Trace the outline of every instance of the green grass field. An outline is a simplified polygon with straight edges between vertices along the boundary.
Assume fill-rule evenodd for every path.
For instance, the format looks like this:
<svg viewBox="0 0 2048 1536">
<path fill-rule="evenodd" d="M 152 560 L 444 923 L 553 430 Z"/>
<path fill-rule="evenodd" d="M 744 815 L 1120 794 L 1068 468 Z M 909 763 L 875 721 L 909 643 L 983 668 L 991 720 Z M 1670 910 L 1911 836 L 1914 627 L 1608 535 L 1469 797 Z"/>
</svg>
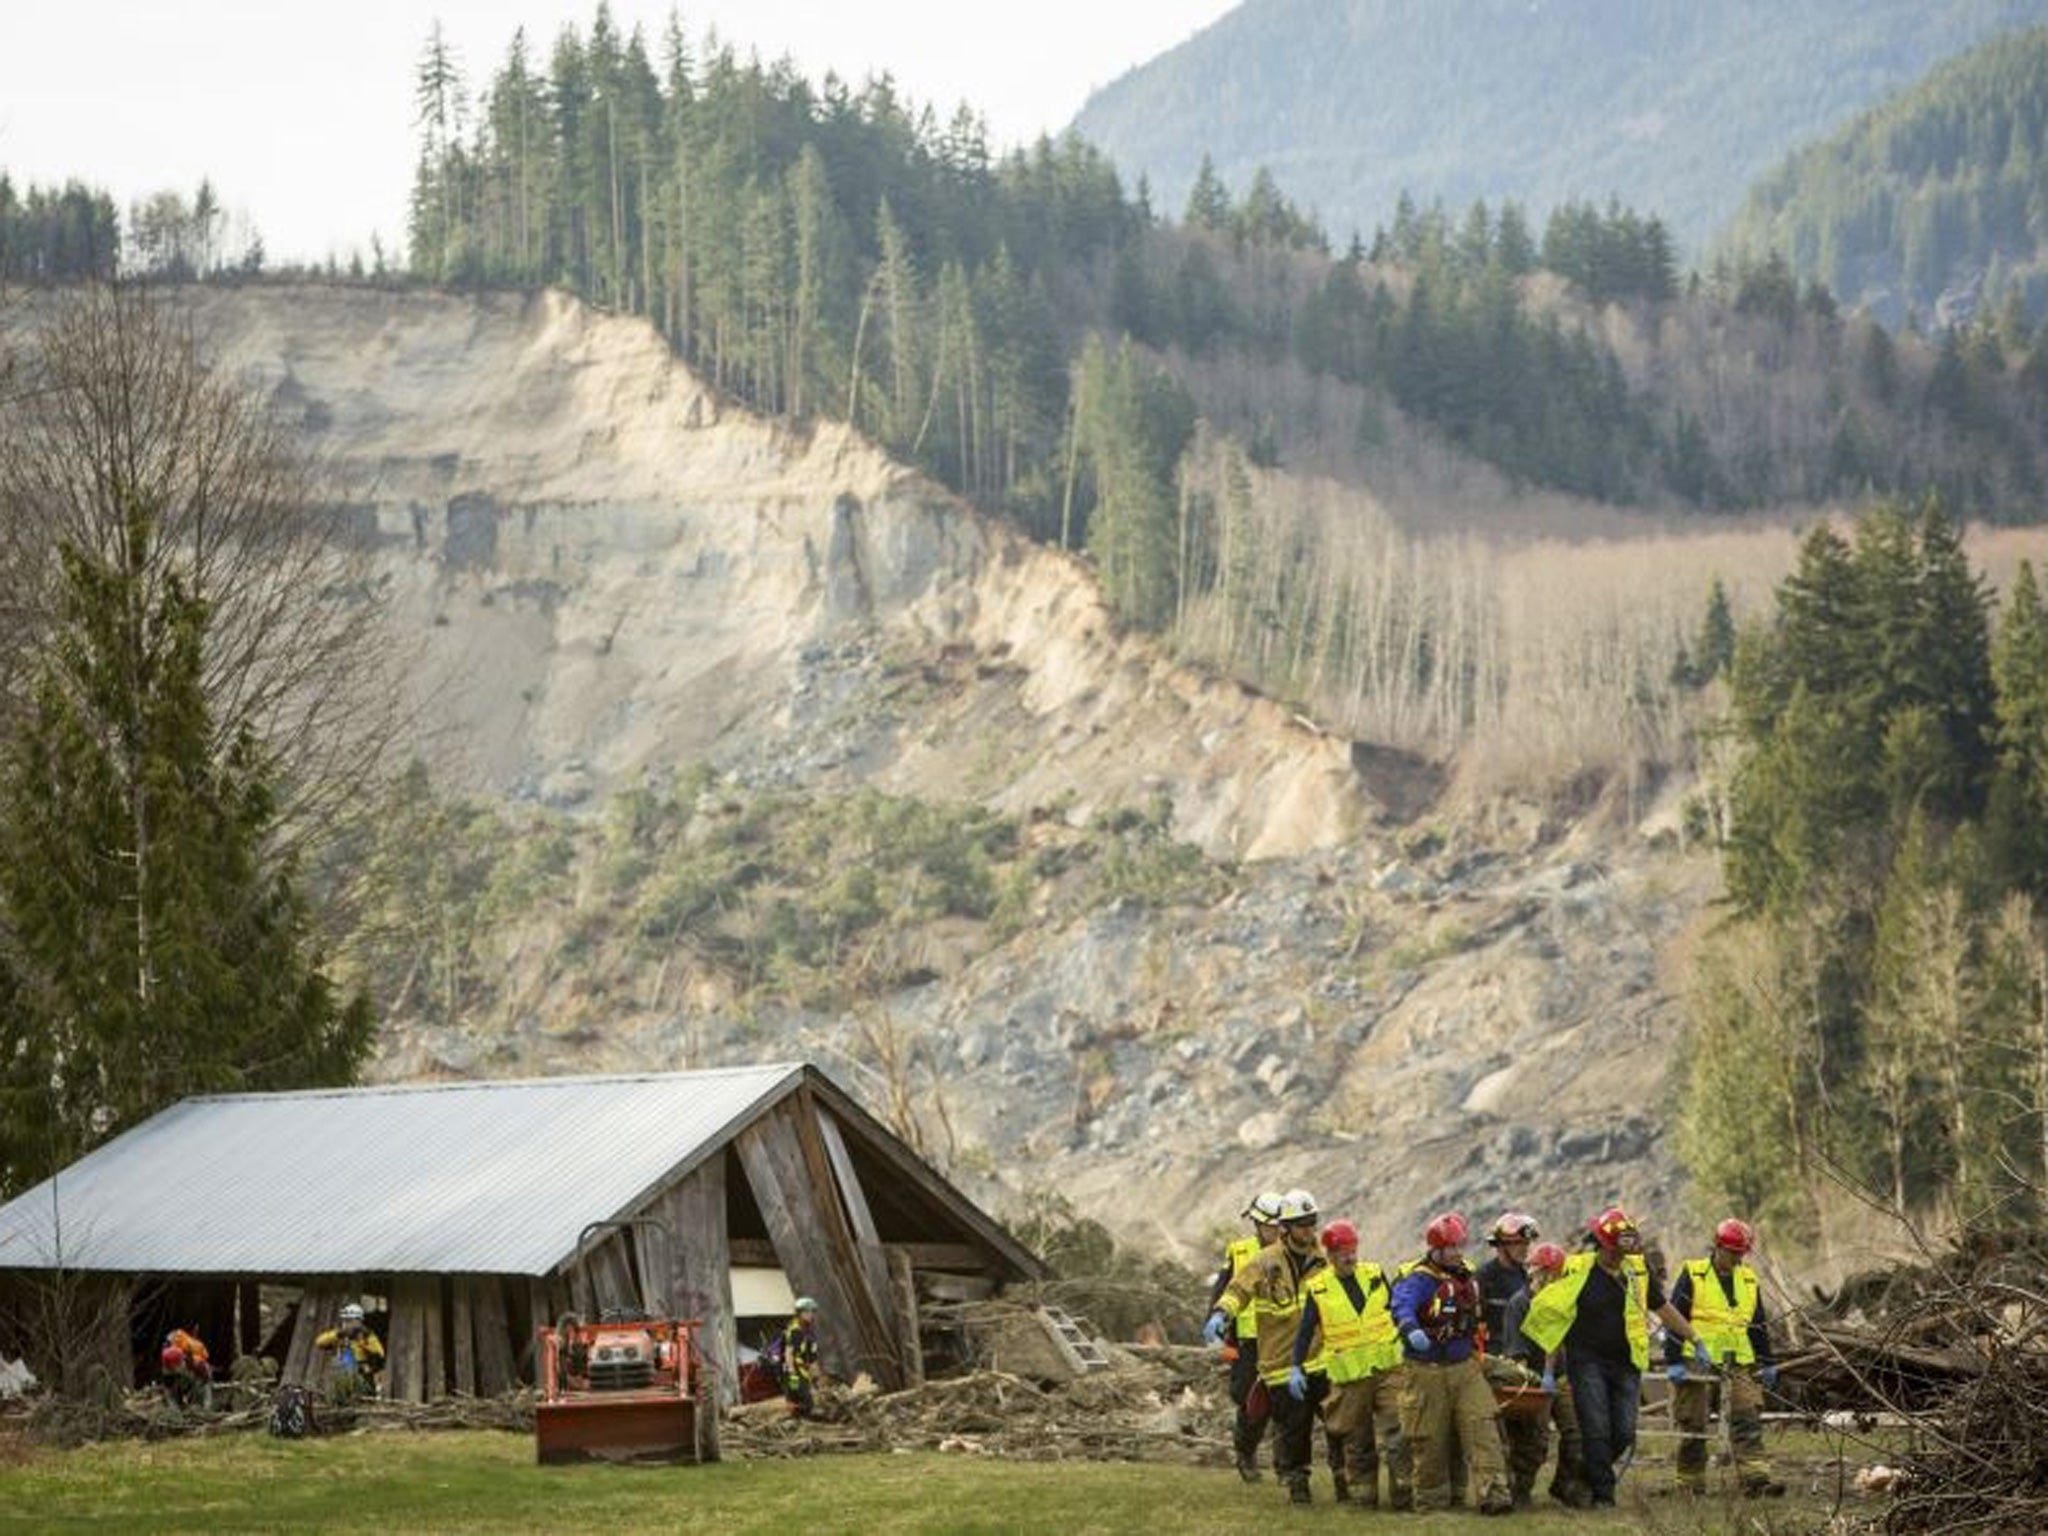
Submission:
<svg viewBox="0 0 2048 1536">
<path fill-rule="evenodd" d="M 623 1533 L 645 1531 L 972 1532 L 1241 1532 L 1280 1518 L 1291 1530 L 1379 1528 L 1425 1536 L 1457 1532 L 1641 1530 L 1687 1533 L 1815 1530 L 1827 1519 L 1835 1477 L 1819 1443 L 1780 1459 L 1794 1484 L 1793 1497 L 1769 1504 L 1683 1503 L 1665 1493 L 1663 1469 L 1647 1466 L 1624 1485 L 1623 1508 L 1605 1517 L 1547 1508 L 1500 1522 L 1456 1512 L 1426 1517 L 1368 1513 L 1332 1504 L 1320 1472 L 1316 1507 L 1292 1512 L 1271 1480 L 1247 1488 L 1229 1470 L 1104 1463 L 1023 1463 L 934 1454 L 841 1455 L 696 1467 L 536 1467 L 529 1439 L 499 1432 L 413 1433 L 379 1430 L 295 1443 L 254 1435 L 105 1445 L 64 1452 L 12 1443 L 0 1459 L 0 1532 L 238 1532 L 267 1531 Z"/>
</svg>

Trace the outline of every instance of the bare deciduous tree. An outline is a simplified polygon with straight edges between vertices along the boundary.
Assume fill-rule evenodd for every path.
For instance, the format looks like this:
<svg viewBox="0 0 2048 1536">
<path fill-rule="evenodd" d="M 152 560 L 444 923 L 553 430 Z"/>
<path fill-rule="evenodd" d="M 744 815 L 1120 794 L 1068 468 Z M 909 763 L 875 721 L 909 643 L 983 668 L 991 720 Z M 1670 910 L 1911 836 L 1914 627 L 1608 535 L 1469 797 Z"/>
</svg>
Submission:
<svg viewBox="0 0 2048 1536">
<path fill-rule="evenodd" d="M 364 809 L 404 720 L 379 589 L 352 514 L 320 464 L 257 388 L 213 366 L 186 310 L 144 289 L 118 286 L 81 289 L 0 317 L 0 356 L 12 357 L 11 382 L 0 394 L 0 728 L 20 720 L 37 669 L 56 639 L 61 547 L 93 557 L 116 557 L 130 534 L 129 509 L 146 505 L 155 524 L 146 577 L 153 588 L 176 576 L 211 612 L 203 675 L 218 749 L 250 731 L 280 768 L 281 832 L 296 853 Z"/>
</svg>

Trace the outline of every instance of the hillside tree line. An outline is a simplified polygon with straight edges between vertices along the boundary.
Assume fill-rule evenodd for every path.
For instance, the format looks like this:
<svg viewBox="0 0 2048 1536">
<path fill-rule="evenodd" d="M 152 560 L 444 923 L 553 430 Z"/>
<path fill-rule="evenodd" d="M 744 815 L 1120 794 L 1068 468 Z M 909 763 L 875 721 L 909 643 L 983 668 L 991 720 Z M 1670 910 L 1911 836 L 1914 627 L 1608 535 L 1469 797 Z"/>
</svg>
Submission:
<svg viewBox="0 0 2048 1536">
<path fill-rule="evenodd" d="M 1731 671 L 1731 729 L 1739 756 L 1719 808 L 1731 919 L 1701 953 L 1684 1068 L 1681 1147 L 1707 1196 L 1778 1215 L 1811 1216 L 1811 1195 L 1837 1169 L 1905 1212 L 1937 1212 L 1992 1225 L 2038 1224 L 2048 1179 L 2048 951 L 2039 922 L 2048 876 L 2048 621 L 2035 569 L 2022 563 L 1998 617 L 1943 508 L 1934 502 L 1877 505 L 1847 535 L 1826 523 L 1809 533 L 1769 615 L 1741 633 Z"/>
</svg>

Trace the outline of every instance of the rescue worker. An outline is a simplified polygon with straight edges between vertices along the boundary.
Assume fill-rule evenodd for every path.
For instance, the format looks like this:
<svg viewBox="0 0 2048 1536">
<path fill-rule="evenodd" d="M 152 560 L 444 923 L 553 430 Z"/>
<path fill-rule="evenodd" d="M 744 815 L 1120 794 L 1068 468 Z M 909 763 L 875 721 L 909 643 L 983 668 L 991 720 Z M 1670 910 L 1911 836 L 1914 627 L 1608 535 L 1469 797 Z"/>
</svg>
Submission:
<svg viewBox="0 0 2048 1536">
<path fill-rule="evenodd" d="M 1425 1231 L 1426 1254 L 1393 1288 L 1390 1311 L 1404 1342 L 1406 1385 L 1402 1398 L 1401 1429 L 1411 1457 L 1415 1507 L 1424 1510 L 1447 1507 L 1451 1496 L 1450 1441 L 1454 1426 L 1465 1455 L 1481 1515 L 1507 1514 L 1512 1508 L 1493 1392 L 1484 1375 L 1480 1354 L 1481 1310 L 1476 1280 L 1462 1250 L 1470 1231 L 1462 1215 L 1450 1211 L 1432 1219 Z"/>
<path fill-rule="evenodd" d="M 1777 1373 L 1756 1272 L 1745 1260 L 1754 1247 L 1754 1234 L 1746 1223 L 1730 1216 L 1717 1227 L 1710 1257 L 1685 1263 L 1671 1289 L 1670 1305 L 1691 1322 L 1719 1374 L 1732 1455 L 1745 1497 L 1782 1496 L 1786 1486 L 1772 1476 L 1763 1448 L 1762 1413 L 1765 1392 L 1776 1385 Z M 1681 1492 L 1703 1493 L 1707 1463 L 1707 1430 L 1716 1384 L 1710 1376 L 1690 1371 L 1674 1341 L 1666 1341 L 1666 1373 L 1673 1385 L 1673 1419 L 1680 1436 L 1675 1473 Z"/>
<path fill-rule="evenodd" d="M 1252 1390 L 1259 1380 L 1257 1315 L 1249 1308 L 1236 1318 L 1234 1335 L 1224 1344 L 1224 1356 L 1230 1367 L 1229 1390 L 1234 1409 L 1233 1440 L 1238 1473 L 1247 1484 L 1259 1481 L 1257 1451 L 1269 1415 L 1264 1409 L 1263 1393 L 1255 1403 Z M 1261 1191 L 1241 1214 L 1252 1223 L 1252 1235 L 1232 1239 L 1226 1246 L 1223 1263 L 1212 1284 L 1208 1304 L 1213 1313 L 1225 1288 L 1261 1250 L 1278 1239 L 1281 1194 Z"/>
<path fill-rule="evenodd" d="M 1595 1248 L 1570 1256 L 1558 1278 L 1533 1296 L 1521 1332 L 1546 1353 L 1545 1385 L 1554 1388 L 1561 1349 L 1578 1416 L 1592 1506 L 1613 1507 L 1619 1470 L 1633 1453 L 1642 1374 L 1649 1364 L 1649 1317 L 1654 1312 L 1678 1338 L 1690 1344 L 1703 1367 L 1711 1362 L 1692 1325 L 1671 1306 L 1643 1257 L 1640 1230 L 1620 1206 L 1604 1210 L 1589 1226 Z"/>
<path fill-rule="evenodd" d="M 1204 1342 L 1220 1347 L 1240 1316 L 1252 1310 L 1257 1328 L 1260 1383 L 1272 1403 L 1276 1419 L 1273 1449 L 1276 1476 L 1286 1485 L 1291 1503 L 1307 1504 L 1313 1500 L 1310 1488 L 1312 1410 L 1286 1392 L 1292 1370 L 1292 1345 L 1297 1330 L 1305 1281 L 1324 1262 L 1318 1250 L 1316 1201 L 1306 1190 L 1294 1189 L 1282 1195 L 1279 1207 L 1279 1238 L 1265 1247 L 1227 1284 L 1204 1327 Z"/>
<path fill-rule="evenodd" d="M 385 1357 L 384 1347 L 376 1334 L 368 1328 L 364 1308 L 356 1302 L 342 1306 L 337 1327 L 323 1331 L 316 1337 L 315 1346 L 318 1351 L 334 1353 L 329 1378 L 331 1395 L 336 1402 L 344 1402 L 357 1396 L 374 1396 Z"/>
<path fill-rule="evenodd" d="M 176 1407 L 210 1409 L 212 1405 L 210 1357 L 206 1345 L 194 1334 L 182 1328 L 175 1328 L 165 1337 L 160 1356 L 162 1382 L 167 1399 Z"/>
<path fill-rule="evenodd" d="M 1483 1313 L 1487 1354 L 1505 1356 L 1505 1314 L 1513 1298 L 1527 1290 L 1530 1283 L 1526 1263 L 1531 1244 L 1540 1234 L 1535 1220 L 1525 1214 L 1510 1209 L 1496 1220 L 1486 1240 L 1495 1253 L 1478 1270 L 1477 1277 Z M 1534 1482 L 1547 1453 L 1547 1432 L 1543 1419 L 1504 1415 L 1500 1419 L 1512 1495 L 1517 1509 L 1530 1507 Z"/>
<path fill-rule="evenodd" d="M 815 1411 L 815 1385 L 819 1376 L 816 1319 L 819 1304 L 811 1296 L 798 1296 L 795 1301 L 792 1316 L 761 1353 L 762 1366 L 779 1386 L 785 1399 L 798 1417 L 811 1417 Z"/>
<path fill-rule="evenodd" d="M 1498 1353 L 1503 1334 L 1504 1314 L 1509 1301 L 1528 1286 L 1527 1259 L 1531 1244 L 1541 1235 L 1535 1220 L 1525 1214 L 1510 1210 L 1498 1217 L 1486 1240 L 1495 1253 L 1476 1272 L 1490 1353 Z"/>
<path fill-rule="evenodd" d="M 1511 1489 L 1518 1509 L 1532 1502 L 1534 1481 L 1548 1455 L 1549 1430 L 1554 1429 L 1558 1440 L 1556 1469 L 1548 1489 L 1551 1498 L 1572 1507 L 1583 1507 L 1589 1499 L 1576 1407 L 1568 1381 L 1559 1381 L 1553 1371 L 1547 1377 L 1551 1393 L 1547 1419 L 1533 1420 L 1533 1434 L 1509 1434 L 1507 1449 Z M 1528 1341 L 1521 1330 L 1534 1294 L 1560 1275 L 1568 1259 L 1562 1246 L 1543 1241 L 1530 1250 L 1527 1263 L 1528 1285 L 1509 1301 L 1504 1313 L 1498 1353 L 1540 1374 L 1549 1368 L 1548 1352 Z M 1503 1415 L 1503 1427 L 1520 1422 Z"/>
<path fill-rule="evenodd" d="M 1323 1399 L 1324 1424 L 1332 1439 L 1337 1499 L 1371 1507 L 1379 1505 L 1379 1446 L 1384 1443 L 1389 1473 L 1389 1504 L 1396 1510 L 1412 1507 L 1408 1457 L 1400 1432 L 1398 1400 L 1403 1380 L 1401 1347 L 1391 1313 L 1391 1286 L 1379 1265 L 1359 1262 L 1356 1225 L 1340 1218 L 1323 1229 L 1322 1246 L 1328 1264 L 1308 1277 L 1293 1353 L 1296 1374 L 1290 1377 L 1290 1392 L 1300 1382 L 1306 1395 L 1314 1361 L 1319 1359 L 1328 1396 Z"/>
</svg>

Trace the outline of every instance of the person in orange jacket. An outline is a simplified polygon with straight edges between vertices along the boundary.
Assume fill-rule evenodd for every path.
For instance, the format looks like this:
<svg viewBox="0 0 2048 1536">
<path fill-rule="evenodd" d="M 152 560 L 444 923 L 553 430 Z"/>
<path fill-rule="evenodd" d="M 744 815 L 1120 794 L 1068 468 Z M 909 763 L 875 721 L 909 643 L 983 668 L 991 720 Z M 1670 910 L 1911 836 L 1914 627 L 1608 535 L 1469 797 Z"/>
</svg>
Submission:
<svg viewBox="0 0 2048 1536">
<path fill-rule="evenodd" d="M 160 1355 L 162 1382 L 167 1399 L 177 1407 L 210 1409 L 212 1402 L 211 1386 L 212 1376 L 209 1353 L 203 1341 L 194 1334 L 182 1328 L 174 1328 L 165 1338 Z"/>
</svg>

